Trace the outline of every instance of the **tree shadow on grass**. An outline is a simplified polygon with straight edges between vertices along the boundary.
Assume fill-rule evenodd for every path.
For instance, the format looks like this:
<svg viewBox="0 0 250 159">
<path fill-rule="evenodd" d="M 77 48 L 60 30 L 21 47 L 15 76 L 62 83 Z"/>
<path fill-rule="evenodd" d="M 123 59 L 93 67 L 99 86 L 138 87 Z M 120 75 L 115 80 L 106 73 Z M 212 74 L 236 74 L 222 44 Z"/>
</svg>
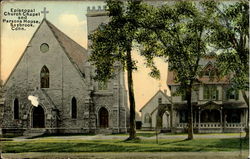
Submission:
<svg viewBox="0 0 250 159">
<path fill-rule="evenodd" d="M 243 139 L 237 138 L 224 138 L 226 139 L 221 139 L 216 142 L 212 145 L 208 145 L 208 147 L 210 146 L 220 148 L 228 149 L 232 149 L 236 150 L 243 149 L 247 150 L 249 149 L 249 145 L 248 142 L 250 141 L 245 140 L 242 138 Z"/>
<path fill-rule="evenodd" d="M 128 138 L 122 141 L 122 142 L 129 143 L 140 143 L 141 141 L 142 140 L 138 137 L 136 137 L 132 139 L 130 138 Z"/>
</svg>

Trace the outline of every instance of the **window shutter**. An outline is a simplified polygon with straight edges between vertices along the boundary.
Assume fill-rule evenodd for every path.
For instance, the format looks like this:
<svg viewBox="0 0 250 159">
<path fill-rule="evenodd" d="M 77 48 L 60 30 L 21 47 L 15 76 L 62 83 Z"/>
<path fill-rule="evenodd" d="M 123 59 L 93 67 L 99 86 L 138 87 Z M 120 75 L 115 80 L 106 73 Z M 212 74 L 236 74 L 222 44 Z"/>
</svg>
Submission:
<svg viewBox="0 0 250 159">
<path fill-rule="evenodd" d="M 205 87 L 203 89 L 203 99 L 208 99 L 208 89 L 209 88 Z"/>
</svg>

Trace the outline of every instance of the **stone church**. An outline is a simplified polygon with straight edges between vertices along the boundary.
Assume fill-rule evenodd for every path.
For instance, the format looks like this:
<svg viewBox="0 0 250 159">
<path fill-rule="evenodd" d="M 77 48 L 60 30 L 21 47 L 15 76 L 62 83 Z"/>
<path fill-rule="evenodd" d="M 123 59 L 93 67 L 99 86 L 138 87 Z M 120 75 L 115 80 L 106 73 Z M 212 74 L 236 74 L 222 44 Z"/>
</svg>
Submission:
<svg viewBox="0 0 250 159">
<path fill-rule="evenodd" d="M 5 134 L 13 133 L 21 135 L 31 133 L 35 131 L 40 131 L 48 133 L 123 133 L 127 131 L 127 120 L 129 116 L 127 104 L 127 98 L 124 80 L 124 73 L 119 65 L 114 66 L 117 72 L 117 76 L 106 83 L 94 81 L 93 78 L 95 72 L 93 66 L 88 62 L 88 58 L 92 51 L 84 48 L 71 39 L 45 18 L 44 18 L 35 32 L 21 57 L 3 86 L 4 95 L 3 118 L 1 125 L 2 133 Z M 97 28 L 99 24 L 107 22 L 108 18 L 107 14 L 102 7 L 97 8 L 88 8 L 87 19 L 88 34 Z M 39 106 L 33 106 L 28 98 L 29 96 L 34 96 L 38 98 Z"/>
</svg>

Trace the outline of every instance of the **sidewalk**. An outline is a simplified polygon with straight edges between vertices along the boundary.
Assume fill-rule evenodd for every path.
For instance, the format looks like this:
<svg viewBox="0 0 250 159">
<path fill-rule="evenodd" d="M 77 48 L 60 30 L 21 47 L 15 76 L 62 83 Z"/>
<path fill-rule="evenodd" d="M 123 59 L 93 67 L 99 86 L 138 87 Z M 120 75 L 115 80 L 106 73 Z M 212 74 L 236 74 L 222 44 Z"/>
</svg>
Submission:
<svg viewBox="0 0 250 159">
<path fill-rule="evenodd" d="M 128 136 L 111 135 L 107 135 L 97 134 L 98 135 L 88 136 L 81 135 L 77 136 L 55 136 L 43 137 L 45 138 L 49 138 L 54 139 L 58 138 L 59 139 L 73 139 L 90 140 L 94 140 L 113 139 L 124 140 L 128 138 Z M 194 138 L 196 139 L 211 138 L 239 138 L 240 136 L 240 134 L 234 134 L 230 135 L 226 134 L 194 134 Z M 183 140 L 187 138 L 187 134 L 175 135 L 159 134 L 158 137 L 158 139 L 183 139 Z M 28 138 L 21 136 L 23 137 L 19 137 L 13 138 L 14 141 L 18 141 L 33 140 L 31 139 L 26 139 Z M 145 137 L 139 136 L 139 138 L 144 139 L 154 139 L 157 137 L 155 136 L 149 137 Z M 245 134 L 242 134 L 241 137 L 244 138 Z M 43 139 L 41 138 L 35 138 L 35 140 L 39 139 Z"/>
</svg>

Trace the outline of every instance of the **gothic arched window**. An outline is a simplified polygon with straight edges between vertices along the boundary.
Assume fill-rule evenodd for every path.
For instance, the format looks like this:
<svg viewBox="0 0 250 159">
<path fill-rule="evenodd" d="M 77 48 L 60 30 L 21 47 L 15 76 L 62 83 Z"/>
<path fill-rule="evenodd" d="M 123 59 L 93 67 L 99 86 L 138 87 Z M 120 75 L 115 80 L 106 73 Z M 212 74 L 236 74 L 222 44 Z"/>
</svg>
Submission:
<svg viewBox="0 0 250 159">
<path fill-rule="evenodd" d="M 14 102 L 14 119 L 19 119 L 19 103 L 18 99 L 15 99 Z"/>
<path fill-rule="evenodd" d="M 43 66 L 41 70 L 40 76 L 40 80 L 41 88 L 49 88 L 49 71 L 47 67 L 45 66 Z"/>
<path fill-rule="evenodd" d="M 71 117 L 74 119 L 78 118 L 77 117 L 77 101 L 75 97 L 73 97 L 71 101 Z"/>
</svg>

